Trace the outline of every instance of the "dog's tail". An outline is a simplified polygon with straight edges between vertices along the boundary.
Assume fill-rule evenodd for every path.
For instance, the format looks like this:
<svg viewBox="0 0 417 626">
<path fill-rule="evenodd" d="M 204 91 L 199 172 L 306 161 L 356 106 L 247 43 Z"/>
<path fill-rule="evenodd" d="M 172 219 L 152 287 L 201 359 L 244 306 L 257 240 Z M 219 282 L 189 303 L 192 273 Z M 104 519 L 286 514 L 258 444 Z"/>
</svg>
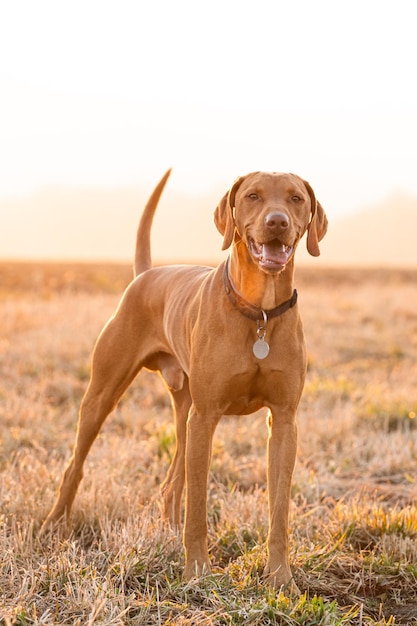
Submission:
<svg viewBox="0 0 417 626">
<path fill-rule="evenodd" d="M 134 268 L 134 277 L 147 270 L 152 267 L 150 235 L 153 219 L 160 197 L 171 172 L 170 168 L 161 179 L 153 191 L 143 211 L 137 231 Z"/>
</svg>

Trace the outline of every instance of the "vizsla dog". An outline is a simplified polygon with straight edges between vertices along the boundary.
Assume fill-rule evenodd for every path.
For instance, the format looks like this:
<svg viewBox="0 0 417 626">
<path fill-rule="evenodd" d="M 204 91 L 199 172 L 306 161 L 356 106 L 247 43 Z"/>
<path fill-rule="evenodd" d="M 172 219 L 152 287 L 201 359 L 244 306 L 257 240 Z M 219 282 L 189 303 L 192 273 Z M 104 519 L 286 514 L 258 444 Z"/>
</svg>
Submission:
<svg viewBox="0 0 417 626">
<path fill-rule="evenodd" d="M 207 538 L 207 486 L 214 431 L 222 415 L 245 415 L 269 407 L 269 429 L 267 471 L 269 496 L 268 556 L 264 574 L 268 582 L 277 588 L 290 583 L 292 577 L 288 557 L 288 519 L 291 481 L 295 461 L 297 436 L 296 413 L 303 387 L 306 367 L 305 345 L 293 282 L 295 250 L 302 236 L 307 232 L 307 249 L 312 256 L 319 256 L 319 242 L 327 230 L 327 218 L 310 185 L 298 176 L 291 174 L 257 172 L 238 178 L 216 207 L 214 222 L 223 237 L 223 249 L 231 248 L 230 257 L 216 268 L 180 265 L 151 268 L 150 231 L 155 210 L 170 171 L 158 183 L 145 208 L 138 228 L 135 264 L 135 278 L 125 291 L 117 310 L 100 334 L 93 353 L 91 378 L 81 406 L 74 451 L 63 477 L 56 502 L 44 523 L 44 527 L 68 516 L 82 476 L 84 461 L 104 421 L 141 368 L 159 372 L 171 394 L 176 420 L 176 451 L 163 486 L 165 513 L 174 525 L 180 525 L 181 494 L 186 483 L 185 525 L 183 537 L 186 557 L 184 574 L 187 579 L 210 572 Z"/>
</svg>

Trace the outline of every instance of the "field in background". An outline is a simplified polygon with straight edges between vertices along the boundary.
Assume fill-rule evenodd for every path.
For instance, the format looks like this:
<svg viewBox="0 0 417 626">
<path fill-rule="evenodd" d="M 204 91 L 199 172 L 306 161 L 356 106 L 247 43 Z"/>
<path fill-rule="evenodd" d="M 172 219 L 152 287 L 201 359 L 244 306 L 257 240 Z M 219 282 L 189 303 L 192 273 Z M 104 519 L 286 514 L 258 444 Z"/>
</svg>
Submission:
<svg viewBox="0 0 417 626">
<path fill-rule="evenodd" d="M 181 582 L 183 558 L 180 537 L 160 522 L 159 489 L 174 449 L 174 433 L 169 399 L 158 377 L 145 372 L 138 377 L 107 421 L 88 458 L 85 476 L 75 503 L 71 532 L 38 540 L 36 533 L 54 498 L 61 472 L 71 452 L 80 399 L 88 381 L 91 346 L 131 277 L 130 267 L 114 265 L 0 263 L 0 624 L 189 624 L 417 624 L 417 271 L 298 269 L 296 278 L 309 355 L 308 379 L 299 412 L 299 452 L 294 478 L 291 517 L 291 559 L 296 583 L 306 594 L 297 599 L 278 595 L 261 584 L 260 575 L 265 557 L 267 514 L 265 483 L 265 413 L 239 418 L 224 418 L 216 432 L 209 490 L 209 538 L 215 575 L 197 584 Z"/>
</svg>

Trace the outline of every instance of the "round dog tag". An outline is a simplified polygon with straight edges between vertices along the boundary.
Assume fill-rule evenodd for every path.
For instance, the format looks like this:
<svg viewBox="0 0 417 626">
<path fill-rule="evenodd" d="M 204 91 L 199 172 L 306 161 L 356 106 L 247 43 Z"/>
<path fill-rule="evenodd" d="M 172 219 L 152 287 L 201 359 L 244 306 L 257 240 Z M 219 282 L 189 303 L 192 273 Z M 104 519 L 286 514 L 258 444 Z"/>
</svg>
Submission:
<svg viewBox="0 0 417 626">
<path fill-rule="evenodd" d="M 270 348 L 268 343 L 263 339 L 259 339 L 254 343 L 253 348 L 253 352 L 254 356 L 258 359 L 264 359 L 268 356 Z"/>
</svg>

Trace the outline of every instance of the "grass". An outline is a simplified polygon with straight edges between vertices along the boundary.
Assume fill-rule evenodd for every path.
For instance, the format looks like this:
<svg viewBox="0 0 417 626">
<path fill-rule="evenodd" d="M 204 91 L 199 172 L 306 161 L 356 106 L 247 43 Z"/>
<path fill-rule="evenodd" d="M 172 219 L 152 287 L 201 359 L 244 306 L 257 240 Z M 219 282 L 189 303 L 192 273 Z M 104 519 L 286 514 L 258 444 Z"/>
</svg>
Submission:
<svg viewBox="0 0 417 626">
<path fill-rule="evenodd" d="M 183 556 L 180 536 L 161 522 L 159 490 L 173 452 L 174 434 L 169 400 L 157 376 L 143 372 L 125 395 L 117 410 L 109 417 L 90 454 L 69 529 L 40 540 L 36 535 L 55 495 L 60 476 L 72 448 L 79 403 L 88 380 L 90 349 L 101 327 L 117 305 L 119 294 L 130 278 L 130 268 L 123 266 L 1 263 L 0 300 L 0 625 L 62 624 L 143 625 L 162 624 L 338 625 L 417 624 L 417 288 L 417 272 L 405 271 L 298 270 L 297 282 L 309 353 L 308 379 L 299 412 L 299 447 L 291 510 L 291 561 L 296 582 L 304 593 L 298 598 L 276 593 L 261 582 L 267 527 L 265 472 L 265 413 L 222 420 L 216 433 L 209 489 L 209 539 L 214 570 L 211 576 L 192 585 L 181 580 Z"/>
</svg>

